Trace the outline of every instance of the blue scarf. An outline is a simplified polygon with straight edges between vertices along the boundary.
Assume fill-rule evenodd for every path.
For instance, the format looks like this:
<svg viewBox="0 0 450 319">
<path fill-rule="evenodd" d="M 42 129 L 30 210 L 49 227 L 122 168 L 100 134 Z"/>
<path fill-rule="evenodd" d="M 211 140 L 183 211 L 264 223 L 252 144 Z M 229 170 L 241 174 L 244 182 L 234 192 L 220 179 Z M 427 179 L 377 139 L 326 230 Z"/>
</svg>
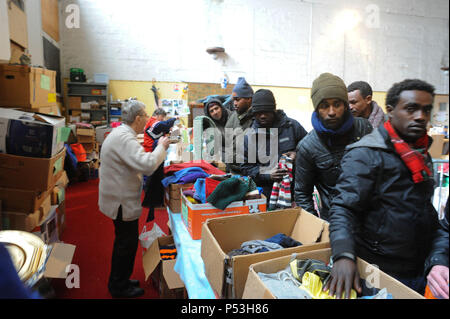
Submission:
<svg viewBox="0 0 450 319">
<path fill-rule="evenodd" d="M 347 133 L 352 127 L 353 125 L 354 119 L 353 115 L 349 112 L 347 114 L 347 120 L 341 126 L 338 130 L 334 130 L 326 128 L 320 119 L 318 114 L 316 110 L 312 114 L 312 120 L 311 118 L 312 124 L 313 126 L 316 131 L 321 134 L 336 135 L 343 135 Z"/>
</svg>

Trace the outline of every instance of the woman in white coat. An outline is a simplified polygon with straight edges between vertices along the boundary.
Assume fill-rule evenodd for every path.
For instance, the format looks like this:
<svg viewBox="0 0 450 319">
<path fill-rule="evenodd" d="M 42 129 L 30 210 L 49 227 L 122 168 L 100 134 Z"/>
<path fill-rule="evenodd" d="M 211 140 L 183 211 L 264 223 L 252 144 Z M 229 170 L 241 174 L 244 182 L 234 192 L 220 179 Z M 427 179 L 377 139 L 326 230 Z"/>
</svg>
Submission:
<svg viewBox="0 0 450 319">
<path fill-rule="evenodd" d="M 122 125 L 112 130 L 102 145 L 100 157 L 99 181 L 99 207 L 101 212 L 112 219 L 115 227 L 115 235 L 108 289 L 113 297 L 137 297 L 143 294 L 144 290 L 140 288 L 138 280 L 131 280 L 138 243 L 139 232 L 138 227 L 139 218 L 142 212 L 141 200 L 141 188 L 143 174 L 150 176 L 166 158 L 169 141 L 168 137 L 161 137 L 155 150 L 150 153 L 146 152 L 137 139 L 137 134 L 142 134 L 149 117 L 145 110 L 145 105 L 141 102 L 133 100 L 125 105 L 122 110 Z"/>
</svg>

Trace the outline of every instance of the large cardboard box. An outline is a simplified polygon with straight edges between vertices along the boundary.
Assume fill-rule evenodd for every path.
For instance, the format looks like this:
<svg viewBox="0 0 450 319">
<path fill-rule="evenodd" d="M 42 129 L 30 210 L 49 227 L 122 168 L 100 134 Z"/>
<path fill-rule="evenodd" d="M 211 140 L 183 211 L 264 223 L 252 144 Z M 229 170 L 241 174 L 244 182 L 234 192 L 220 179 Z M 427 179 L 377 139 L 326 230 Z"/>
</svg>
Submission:
<svg viewBox="0 0 450 319">
<path fill-rule="evenodd" d="M 56 71 L 47 70 L 47 69 L 16 65 L 0 64 L 0 106 L 9 107 L 35 108 L 40 107 L 57 105 L 56 94 Z"/>
<path fill-rule="evenodd" d="M 58 236 L 60 240 L 62 239 L 62 235 L 66 227 L 66 223 L 65 206 L 65 201 L 64 201 L 60 203 L 56 211 L 56 220 L 58 232 Z"/>
<path fill-rule="evenodd" d="M 275 297 L 260 279 L 257 272 L 270 273 L 274 273 L 286 268 L 291 260 L 292 256 L 284 256 L 277 258 L 268 260 L 253 264 L 250 267 L 243 295 L 243 299 L 275 299 Z M 391 293 L 394 299 L 424 299 L 424 297 L 372 265 L 357 257 L 357 266 L 361 279 L 367 279 L 372 286 L 379 289 L 386 288 L 389 293 Z M 305 252 L 296 254 L 296 259 L 316 259 L 328 263 L 331 255 L 331 248 Z"/>
<path fill-rule="evenodd" d="M 48 190 L 60 178 L 64 171 L 65 148 L 63 150 L 53 157 L 49 158 L 37 158 L 27 157 L 5 154 L 0 154 L 0 187 L 15 188 L 42 191 Z"/>
<path fill-rule="evenodd" d="M 181 213 L 181 192 L 188 188 L 193 186 L 193 183 L 190 183 L 186 184 L 171 184 L 167 187 L 165 189 L 165 203 L 170 209 L 172 213 Z"/>
<path fill-rule="evenodd" d="M 176 259 L 170 260 L 161 260 L 160 247 L 174 244 L 173 236 L 166 236 L 157 238 L 143 255 L 143 265 L 146 281 L 152 274 L 152 280 L 157 284 L 161 298 L 169 298 L 174 295 L 179 295 L 179 289 L 184 289 L 184 284 L 177 273 L 174 270 L 174 266 L 176 262 Z"/>
<path fill-rule="evenodd" d="M 8 6 L 8 15 L 9 27 L 10 39 L 18 44 L 26 49 L 28 47 L 27 16 L 25 12 L 19 8 L 16 4 L 11 1 L 8 1 L 9 5 Z"/>
<path fill-rule="evenodd" d="M 2 222 L 5 230 L 18 230 L 30 232 L 40 225 L 48 216 L 51 210 L 51 203 L 50 196 L 47 196 L 41 204 L 40 207 L 31 213 L 13 212 L 7 211 L 3 211 Z"/>
<path fill-rule="evenodd" d="M 25 112 L 11 109 L 0 108 L 0 152 L 3 153 L 22 156 L 49 158 L 59 153 L 64 147 L 64 138 L 65 118 L 63 117 L 45 114 Z"/>
<path fill-rule="evenodd" d="M 233 202 L 226 207 L 225 210 L 218 209 L 209 203 L 201 204 L 193 204 L 184 196 L 180 189 L 180 194 L 182 202 L 182 219 L 189 233 L 194 240 L 200 239 L 202 236 L 202 226 L 205 221 L 209 219 L 227 216 L 231 216 L 255 213 L 261 212 L 265 212 L 267 208 L 266 197 L 261 194 L 262 198 L 258 199 L 242 201 L 237 201 Z"/>
<path fill-rule="evenodd" d="M 209 219 L 204 223 L 202 232 L 201 255 L 205 265 L 205 273 L 215 293 L 225 298 L 224 281 L 225 264 L 231 265 L 233 274 L 233 294 L 235 298 L 241 298 L 243 293 L 248 271 L 250 265 L 261 261 L 291 254 L 295 252 L 302 252 L 330 247 L 329 238 L 328 223 L 301 209 L 297 208 L 269 212 L 213 219 Z M 251 240 L 263 240 L 271 237 L 279 233 L 282 233 L 302 243 L 300 246 L 267 252 L 229 257 L 228 253 L 235 249 L 239 249 L 242 243 Z"/>
</svg>

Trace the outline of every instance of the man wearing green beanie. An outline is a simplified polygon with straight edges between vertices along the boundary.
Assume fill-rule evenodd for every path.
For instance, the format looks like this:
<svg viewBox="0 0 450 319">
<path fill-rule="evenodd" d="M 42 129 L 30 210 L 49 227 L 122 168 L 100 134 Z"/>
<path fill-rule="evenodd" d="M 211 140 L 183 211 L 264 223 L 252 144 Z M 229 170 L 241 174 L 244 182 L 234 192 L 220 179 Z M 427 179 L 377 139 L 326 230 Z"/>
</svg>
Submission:
<svg viewBox="0 0 450 319">
<path fill-rule="evenodd" d="M 328 220 L 328 212 L 332 200 L 335 195 L 335 184 L 341 172 L 340 162 L 344 154 L 346 146 L 357 141 L 372 131 L 372 127 L 368 120 L 361 118 L 354 118 L 350 111 L 348 100 L 347 88 L 343 80 L 337 76 L 330 73 L 323 73 L 312 83 L 311 96 L 314 108 L 312 119 L 313 130 L 303 139 L 297 145 L 294 198 L 297 205 L 309 212 Z M 319 191 L 321 206 L 316 212 L 313 199 L 314 186 Z"/>
</svg>

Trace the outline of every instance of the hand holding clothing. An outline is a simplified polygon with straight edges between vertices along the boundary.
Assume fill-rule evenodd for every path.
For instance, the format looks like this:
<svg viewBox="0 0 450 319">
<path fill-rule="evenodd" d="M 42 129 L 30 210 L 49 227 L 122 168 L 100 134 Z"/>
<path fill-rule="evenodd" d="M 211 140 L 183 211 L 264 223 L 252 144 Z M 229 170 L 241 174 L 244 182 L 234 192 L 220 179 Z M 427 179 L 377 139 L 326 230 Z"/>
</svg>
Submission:
<svg viewBox="0 0 450 319">
<path fill-rule="evenodd" d="M 340 300 L 343 295 L 344 290 L 345 292 L 345 298 L 348 299 L 350 298 L 351 290 L 353 288 L 360 294 L 362 290 L 360 282 L 360 277 L 356 265 L 354 261 L 348 258 L 343 257 L 336 261 L 333 266 L 331 273 L 331 277 L 326 284 L 323 291 L 329 290 L 329 295 L 333 296 L 336 295 L 336 298 Z"/>
<path fill-rule="evenodd" d="M 449 268 L 445 266 L 439 265 L 435 265 L 430 271 L 427 277 L 429 287 L 434 297 L 439 298 L 444 298 L 449 299 Z"/>
<path fill-rule="evenodd" d="M 287 169 L 283 169 L 277 168 L 272 172 L 270 176 L 273 181 L 281 181 L 283 179 L 284 175 L 288 174 L 288 170 Z"/>
</svg>

